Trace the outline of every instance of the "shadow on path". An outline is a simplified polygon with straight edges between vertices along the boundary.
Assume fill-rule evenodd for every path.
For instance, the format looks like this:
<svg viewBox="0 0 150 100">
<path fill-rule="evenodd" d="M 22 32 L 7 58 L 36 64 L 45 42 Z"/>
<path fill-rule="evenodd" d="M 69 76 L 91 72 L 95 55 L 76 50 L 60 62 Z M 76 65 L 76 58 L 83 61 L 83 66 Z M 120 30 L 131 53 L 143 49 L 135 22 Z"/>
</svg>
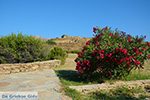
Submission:
<svg viewBox="0 0 150 100">
<path fill-rule="evenodd" d="M 98 81 L 95 76 L 95 78 L 93 77 L 89 78 L 85 78 L 81 77 L 79 73 L 77 72 L 79 71 L 71 70 L 59 70 L 55 71 L 58 76 L 59 76 L 60 80 L 63 79 L 68 81 L 72 81 L 78 83 L 76 84 L 81 84 L 79 83 L 84 84 L 82 83 L 87 84 L 90 82 L 97 84 L 98 83 L 104 83 L 104 81 L 100 80 Z"/>
</svg>

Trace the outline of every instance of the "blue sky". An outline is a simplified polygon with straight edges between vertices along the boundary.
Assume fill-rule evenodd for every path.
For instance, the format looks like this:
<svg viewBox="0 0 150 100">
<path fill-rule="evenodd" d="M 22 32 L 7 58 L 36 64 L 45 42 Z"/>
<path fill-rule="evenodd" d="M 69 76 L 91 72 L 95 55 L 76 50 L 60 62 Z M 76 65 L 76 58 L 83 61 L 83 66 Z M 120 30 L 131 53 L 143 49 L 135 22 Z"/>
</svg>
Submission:
<svg viewBox="0 0 150 100">
<path fill-rule="evenodd" d="M 112 27 L 112 29 L 118 28 L 119 30 L 124 31 L 133 36 L 140 35 L 138 36 L 144 35 L 148 36 L 147 37 L 146 41 L 150 41 L 150 0 L 0 0 L 0 36 L 5 36 L 12 33 L 18 34 L 18 32 L 22 32 L 25 35 L 33 35 L 31 36 L 38 35 L 47 38 L 51 38 L 60 37 L 64 34 L 70 35 L 71 36 L 92 37 L 93 35 L 93 27 L 98 26 L 103 27 L 107 26 Z"/>
</svg>

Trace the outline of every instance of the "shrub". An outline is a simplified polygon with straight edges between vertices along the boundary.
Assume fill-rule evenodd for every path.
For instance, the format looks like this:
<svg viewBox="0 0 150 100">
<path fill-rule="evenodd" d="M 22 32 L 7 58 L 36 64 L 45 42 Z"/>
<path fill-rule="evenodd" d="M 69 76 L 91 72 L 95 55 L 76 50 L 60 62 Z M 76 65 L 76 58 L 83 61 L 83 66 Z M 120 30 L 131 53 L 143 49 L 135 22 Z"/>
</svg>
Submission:
<svg viewBox="0 0 150 100">
<path fill-rule="evenodd" d="M 62 60 L 61 61 L 61 65 L 64 65 L 65 63 L 65 59 L 67 59 L 60 56 L 55 56 L 54 59 Z"/>
<path fill-rule="evenodd" d="M 3 37 L 0 38 L 0 63 L 22 63 L 35 61 L 44 60 L 47 55 L 49 51 L 49 49 L 45 47 L 45 43 L 43 42 L 39 39 L 35 39 L 34 37 L 30 36 L 23 36 L 22 33 L 20 33 L 17 35 L 12 33 L 11 35 Z"/>
<path fill-rule="evenodd" d="M 52 45 L 57 45 L 56 42 L 52 41 L 53 40 L 50 40 L 46 41 L 47 44 Z"/>
<path fill-rule="evenodd" d="M 86 43 L 86 46 L 84 46 L 82 52 L 81 51 L 78 55 L 78 58 L 75 60 L 77 64 L 76 68 L 83 77 L 90 77 L 92 74 L 97 73 L 102 77 L 100 78 L 117 78 L 119 79 L 125 77 L 130 73 L 132 69 L 141 68 L 143 68 L 144 62 L 144 60 L 148 59 L 150 56 L 150 43 L 145 43 L 143 42 L 145 37 L 147 36 L 142 36 L 139 38 L 138 36 L 134 37 L 122 31 L 118 31 L 117 29 L 114 31 L 107 27 L 103 28 L 95 28 L 94 26 L 93 31 L 95 34 L 95 36 L 90 40 Z"/>
<path fill-rule="evenodd" d="M 52 48 L 48 54 L 49 55 L 45 58 L 50 59 L 57 59 L 61 60 L 61 64 L 64 64 L 65 63 L 65 59 L 66 59 L 68 55 L 62 48 L 58 47 L 53 47 L 55 48 Z"/>
</svg>

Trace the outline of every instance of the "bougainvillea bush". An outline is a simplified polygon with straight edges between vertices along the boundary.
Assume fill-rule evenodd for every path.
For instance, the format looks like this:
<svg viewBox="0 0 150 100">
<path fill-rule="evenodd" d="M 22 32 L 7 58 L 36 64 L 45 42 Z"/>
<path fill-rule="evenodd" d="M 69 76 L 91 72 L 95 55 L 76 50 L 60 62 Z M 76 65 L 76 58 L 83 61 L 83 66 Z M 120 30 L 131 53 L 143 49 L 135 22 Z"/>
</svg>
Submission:
<svg viewBox="0 0 150 100">
<path fill-rule="evenodd" d="M 93 27 L 94 37 L 86 43 L 86 46 L 84 46 L 82 52 L 79 53 L 77 58 L 75 61 L 77 64 L 76 68 L 80 74 L 84 77 L 89 77 L 93 74 L 95 73 L 99 73 L 103 78 L 109 78 L 113 79 L 115 78 L 120 79 L 127 76 L 131 71 L 132 69 L 143 68 L 144 68 L 144 60 L 149 59 L 150 57 L 150 43 L 146 42 L 143 42 L 146 37 L 147 36 L 143 36 L 139 37 L 138 36 L 134 37 L 122 31 L 117 30 L 119 29 L 112 30 L 108 27 L 103 28 L 95 27 L 97 28 Z"/>
</svg>

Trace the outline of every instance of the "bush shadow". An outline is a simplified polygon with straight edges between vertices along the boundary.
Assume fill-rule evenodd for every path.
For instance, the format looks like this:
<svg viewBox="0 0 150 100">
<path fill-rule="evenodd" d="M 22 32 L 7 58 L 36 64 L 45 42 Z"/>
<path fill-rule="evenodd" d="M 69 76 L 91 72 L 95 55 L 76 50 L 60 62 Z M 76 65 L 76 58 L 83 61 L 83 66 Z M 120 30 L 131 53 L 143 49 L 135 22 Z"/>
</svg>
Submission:
<svg viewBox="0 0 150 100">
<path fill-rule="evenodd" d="M 58 70 L 54 72 L 57 72 L 55 73 L 59 76 L 60 80 L 61 78 L 68 81 L 80 82 L 85 83 L 85 84 L 90 82 L 95 83 L 104 83 L 104 81 L 99 79 L 98 81 L 96 77 L 95 78 L 93 77 L 88 78 L 84 78 L 77 72 L 79 71 L 71 70 Z"/>
</svg>

